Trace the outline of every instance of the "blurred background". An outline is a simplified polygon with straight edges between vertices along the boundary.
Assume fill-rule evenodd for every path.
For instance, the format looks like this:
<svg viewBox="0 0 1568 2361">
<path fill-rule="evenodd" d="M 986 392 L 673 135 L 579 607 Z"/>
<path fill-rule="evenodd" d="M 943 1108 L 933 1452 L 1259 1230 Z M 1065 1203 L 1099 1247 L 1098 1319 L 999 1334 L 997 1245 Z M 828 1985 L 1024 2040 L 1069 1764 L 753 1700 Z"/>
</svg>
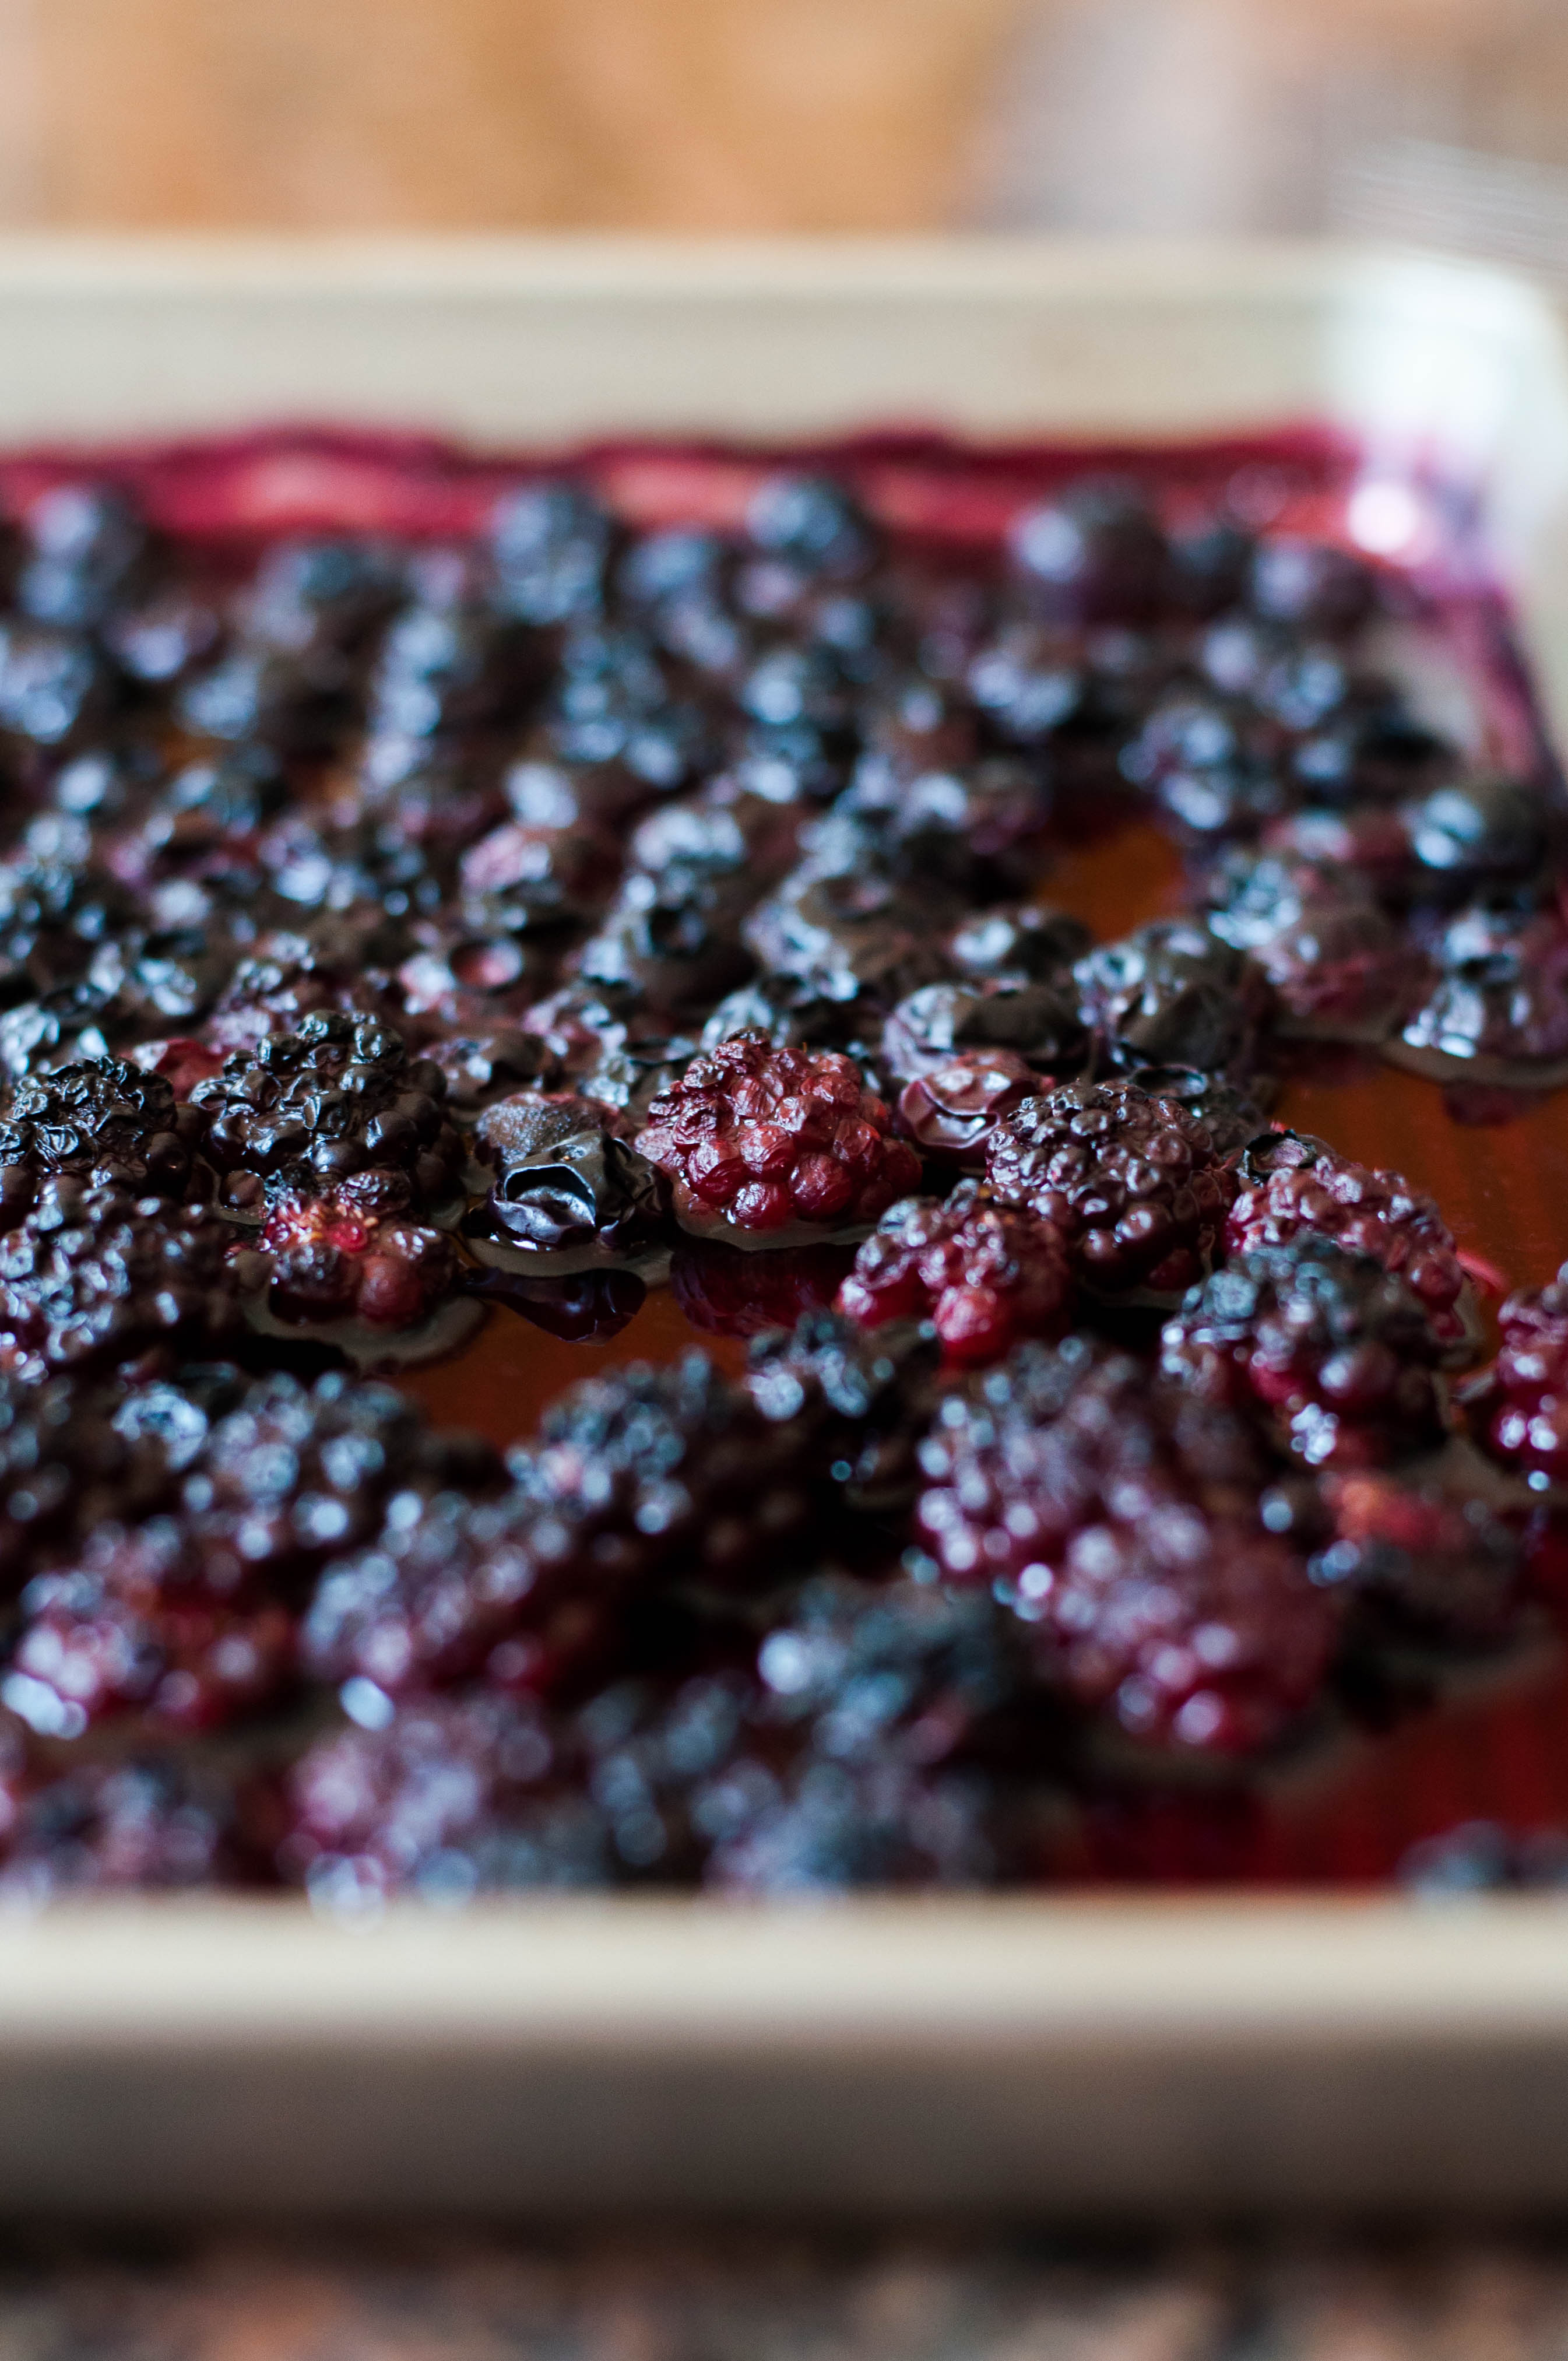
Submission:
<svg viewBox="0 0 1568 2361">
<path fill-rule="evenodd" d="M 628 228 L 740 232 L 1053 227 L 1079 231 L 1388 231 L 1562 269 L 1568 251 L 1568 8 L 1562 0 L 0 0 L 0 225 L 38 226 Z"/>
</svg>

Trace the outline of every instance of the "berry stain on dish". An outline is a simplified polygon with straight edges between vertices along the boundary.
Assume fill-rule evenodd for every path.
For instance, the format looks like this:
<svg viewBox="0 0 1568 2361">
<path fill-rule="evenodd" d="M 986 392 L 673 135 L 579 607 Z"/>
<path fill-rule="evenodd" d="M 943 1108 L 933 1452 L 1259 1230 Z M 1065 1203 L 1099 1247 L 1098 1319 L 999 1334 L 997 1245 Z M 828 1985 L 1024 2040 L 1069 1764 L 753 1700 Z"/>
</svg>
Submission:
<svg viewBox="0 0 1568 2361">
<path fill-rule="evenodd" d="M 1102 1882 L 1530 1883 L 1519 1831 L 1568 1825 L 1568 814 L 1508 622 L 1435 486 L 1411 485 L 1450 549 L 1413 572 L 1355 546 L 1356 455 L 1310 434 L 1108 459 L 885 434 L 801 455 L 605 446 L 550 469 L 367 436 L 275 436 L 0 468 L 0 1903 L 111 1887 L 295 1887 L 325 1909 L 528 1889 L 670 1885 L 744 1893 Z M 1264 529 L 1246 491 L 1266 465 L 1276 494 Z"/>
</svg>

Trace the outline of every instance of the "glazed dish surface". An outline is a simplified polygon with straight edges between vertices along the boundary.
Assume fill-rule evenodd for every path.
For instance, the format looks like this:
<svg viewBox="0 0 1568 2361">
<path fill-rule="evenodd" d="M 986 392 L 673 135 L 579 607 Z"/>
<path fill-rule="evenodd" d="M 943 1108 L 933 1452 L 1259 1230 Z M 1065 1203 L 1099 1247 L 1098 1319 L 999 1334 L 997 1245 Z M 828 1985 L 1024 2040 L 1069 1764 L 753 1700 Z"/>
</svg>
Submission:
<svg viewBox="0 0 1568 2361">
<path fill-rule="evenodd" d="M 0 1889 L 302 1885 L 319 1903 L 650 1883 L 745 1892 L 1172 1880 L 1557 1883 L 1568 1784 L 1553 1616 L 1568 1448 L 1568 1287 L 1558 1287 L 1568 1003 L 1559 774 L 1464 500 L 1441 481 L 1379 479 L 1327 435 L 1135 453 L 977 449 L 892 434 L 806 452 L 618 445 L 547 469 L 389 437 L 273 436 L 3 463 L 5 849 L 0 878 L 0 1355 L 5 1371 Z"/>
</svg>

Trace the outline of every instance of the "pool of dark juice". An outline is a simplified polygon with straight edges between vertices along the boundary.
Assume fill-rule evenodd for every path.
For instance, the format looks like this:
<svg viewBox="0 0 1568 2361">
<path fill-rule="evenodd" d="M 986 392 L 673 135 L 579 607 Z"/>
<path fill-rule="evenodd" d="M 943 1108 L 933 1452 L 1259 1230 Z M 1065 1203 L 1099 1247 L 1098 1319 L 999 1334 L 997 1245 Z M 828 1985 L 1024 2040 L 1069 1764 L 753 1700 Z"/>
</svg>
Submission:
<svg viewBox="0 0 1568 2361">
<path fill-rule="evenodd" d="M 1525 1829 L 1568 1825 L 1568 1655 L 1546 1641 L 1525 1658 L 1477 1665 L 1379 1730 L 1340 1734 L 1252 1773 L 1200 1766 L 1178 1781 L 1119 1780 L 1064 1817 L 1055 1866 L 1063 1877 L 1098 1882 L 1368 1883 L 1388 1879 L 1412 1842 L 1476 1818 Z M 883 434 L 806 449 L 621 443 L 570 456 L 635 524 L 734 524 L 760 476 L 783 465 L 827 466 L 847 477 L 884 523 L 926 553 L 984 551 L 1024 502 L 1089 467 L 1132 471 L 1157 488 L 1169 522 L 1200 518 L 1223 497 L 1251 522 L 1341 536 L 1361 463 L 1354 449 L 1310 428 L 1288 434 L 1155 449 L 967 448 L 928 434 Z M 287 531 L 360 530 L 435 540 L 476 533 L 500 487 L 545 464 L 513 455 L 467 455 L 420 438 L 308 432 L 119 453 L 42 452 L 0 463 L 0 497 L 18 501 L 89 467 L 126 479 L 155 521 L 225 564 Z M 1390 1067 L 1371 1052 L 1301 1051 L 1288 1071 L 1275 1114 L 1370 1165 L 1394 1167 L 1436 1197 L 1462 1248 L 1510 1286 L 1543 1283 L 1568 1254 L 1568 1094 L 1467 1093 Z M 667 1362 L 696 1345 L 731 1371 L 745 1362 L 745 1339 L 699 1332 L 664 1285 L 587 1334 L 563 1335 L 560 1290 L 528 1313 L 498 1300 L 475 1340 L 456 1357 L 401 1373 L 395 1381 L 441 1422 L 472 1425 L 502 1444 L 528 1436 L 551 1400 L 580 1378 L 630 1361 Z M 1497 598 L 1477 572 L 1464 495 L 1429 484 L 1420 489 L 1426 544 L 1414 553 L 1427 610 L 1452 637 L 1458 663 L 1486 677 L 1494 737 L 1505 756 L 1552 767 Z M 1106 939 L 1182 906 L 1181 856 L 1155 828 L 1135 824 L 1050 855 L 1041 889 Z M 565 1316 L 580 1329 L 592 1314 L 581 1290 Z"/>
</svg>

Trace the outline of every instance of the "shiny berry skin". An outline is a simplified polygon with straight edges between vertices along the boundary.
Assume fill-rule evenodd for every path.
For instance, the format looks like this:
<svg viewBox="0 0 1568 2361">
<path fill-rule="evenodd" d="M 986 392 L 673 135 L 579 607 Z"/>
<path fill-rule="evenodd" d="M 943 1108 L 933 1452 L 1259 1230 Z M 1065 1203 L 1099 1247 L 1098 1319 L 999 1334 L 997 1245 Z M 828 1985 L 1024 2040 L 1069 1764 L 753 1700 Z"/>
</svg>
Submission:
<svg viewBox="0 0 1568 2361">
<path fill-rule="evenodd" d="M 854 1268 L 839 1291 L 839 1309 L 869 1328 L 892 1321 L 931 1319 L 941 1341 L 945 1359 L 954 1367 L 978 1367 L 999 1358 L 1024 1336 L 1057 1336 L 1066 1328 L 1073 1296 L 1072 1274 L 1061 1237 L 1050 1223 L 1023 1209 L 996 1202 L 983 1184 L 965 1182 L 946 1202 L 911 1197 L 890 1208 L 858 1252 Z"/>
<path fill-rule="evenodd" d="M 1091 1288 L 1111 1295 L 1135 1288 L 1166 1296 L 1190 1286 L 1206 1268 L 1218 1245 L 1234 1184 L 1204 1125 L 1176 1102 L 1151 1096 L 1131 1084 L 1067 1084 L 1025 1102 L 997 1126 L 988 1146 L 986 1178 L 997 1200 L 1025 1208 L 1058 1232 L 1079 1278 Z"/>
<path fill-rule="evenodd" d="M 272 1202 L 259 1235 L 235 1250 L 235 1277 L 245 1293 L 265 1289 L 269 1306 L 280 1319 L 323 1323 L 354 1318 L 391 1331 L 418 1326 L 457 1281 L 461 1264 L 446 1234 L 408 1220 L 379 1219 L 342 1191 L 307 1197 L 284 1192 Z"/>
<path fill-rule="evenodd" d="M 1331 1239 L 1349 1252 L 1370 1256 L 1406 1284 L 1420 1303 L 1447 1362 L 1471 1357 L 1475 1315 L 1453 1240 L 1432 1198 L 1391 1171 L 1370 1169 L 1340 1155 L 1316 1137 L 1278 1130 L 1255 1139 L 1238 1162 L 1239 1187 L 1225 1225 L 1225 1253 L 1232 1255 L 1287 1245 L 1309 1234 Z"/>
<path fill-rule="evenodd" d="M 1376 1260 L 1307 1231 L 1284 1246 L 1256 1248 L 1237 1256 L 1191 1291 L 1162 1335 L 1162 1367 L 1205 1397 L 1241 1405 L 1251 1399 L 1271 1415 L 1290 1449 L 1310 1466 L 1372 1466 L 1442 1442 L 1445 1411 L 1433 1372 L 1442 1352 L 1419 1298 Z"/>
<path fill-rule="evenodd" d="M 249 1050 L 235 1051 L 219 1074 L 195 1087 L 192 1101 L 210 1118 L 207 1154 L 225 1176 L 225 1202 L 258 1213 L 266 1180 L 278 1177 L 304 1189 L 353 1182 L 378 1214 L 436 1209 L 452 1198 L 462 1166 L 462 1145 L 444 1115 L 445 1079 L 430 1060 L 410 1060 L 400 1034 L 375 1020 L 323 1010 L 304 1018 L 294 1033 L 269 1035 Z"/>
<path fill-rule="evenodd" d="M 905 1084 L 896 1104 L 900 1128 L 926 1153 L 980 1162 L 998 1122 L 1037 1091 L 1041 1078 L 1023 1059 L 1007 1049 L 956 1051 Z"/>
<path fill-rule="evenodd" d="M 857 1068 L 846 1056 L 775 1048 L 761 1033 L 743 1033 L 694 1060 L 679 1081 L 652 1102 L 648 1125 L 634 1142 L 640 1153 L 671 1178 L 677 1213 L 687 1223 L 725 1224 L 760 1237 L 808 1224 L 837 1228 L 875 1220 L 890 1202 L 918 1181 L 920 1163 L 912 1148 L 893 1137 L 886 1104 L 865 1089 Z"/>
<path fill-rule="evenodd" d="M 1165 590 L 1169 557 L 1164 536 L 1139 487 L 1123 479 L 1086 479 L 1015 520 L 1009 537 L 1014 562 L 1045 613 L 1062 620 L 1084 622 L 1130 622 L 1146 619 L 1155 611 Z"/>
<path fill-rule="evenodd" d="M 1142 1064 L 1184 1064 L 1212 1071 L 1245 1071 L 1253 1058 L 1259 1030 L 1269 1014 L 1272 994 L 1257 965 L 1197 920 L 1157 921 L 1086 955 L 1076 966 L 1081 1017 L 1102 1038 L 1111 1060 L 1124 1071 Z"/>
<path fill-rule="evenodd" d="M 1465 1076 L 1528 1086 L 1533 1079 L 1557 1081 L 1568 1068 L 1568 927 L 1550 898 L 1526 892 L 1497 895 L 1455 912 L 1424 945 L 1430 956 L 1398 1037 L 1389 1051 L 1398 1061 L 1442 1078 Z"/>
<path fill-rule="evenodd" d="M 793 1326 L 759 1336 L 751 1346 L 744 1381 L 750 1399 L 773 1427 L 793 1429 L 819 1481 L 828 1484 L 833 1502 L 876 1515 L 908 1506 L 917 1479 L 915 1451 L 934 1410 L 940 1345 L 928 1324 L 905 1322 L 879 1326 L 873 1334 L 839 1312 L 820 1310 L 805 1312 Z"/>
<path fill-rule="evenodd" d="M 1083 1705 L 1104 1710 L 1132 1738 L 1177 1749 L 1234 1754 L 1266 1746 L 1286 1732 L 1315 1699 L 1338 1644 L 1339 1608 L 1310 1581 L 1303 1555 L 1265 1526 L 1258 1509 L 1269 1466 L 1245 1422 L 1223 1407 L 1189 1398 L 1133 1358 L 1076 1336 L 1055 1348 L 1029 1344 L 944 1403 L 920 1455 L 928 1480 L 917 1511 L 922 1536 L 946 1582 L 994 1590 L 1039 1637 L 1044 1664 Z"/>
<path fill-rule="evenodd" d="M 830 1310 L 841 1282 L 853 1260 L 853 1248 L 846 1245 L 784 1248 L 761 1258 L 716 1239 L 687 1239 L 674 1251 L 670 1276 L 674 1296 L 688 1323 L 704 1334 L 730 1337 L 757 1337 L 772 1331 L 791 1330 L 802 1314 Z"/>
<path fill-rule="evenodd" d="M 173 1089 L 163 1076 L 105 1056 L 79 1060 L 16 1083 L 0 1114 L 0 1166 L 20 1166 L 36 1175 L 67 1172 L 93 1185 L 115 1188 L 131 1194 L 182 1198 L 192 1184 L 203 1123 L 201 1117 L 177 1108 Z"/>
<path fill-rule="evenodd" d="M 0 1358 L 19 1374 L 30 1377 L 58 1370 L 73 1374 L 126 1366 L 147 1355 L 197 1354 L 223 1349 L 239 1332 L 238 1302 L 224 1259 L 230 1234 L 208 1213 L 173 1209 L 160 1197 L 134 1198 L 61 1176 L 44 1182 L 27 1216 L 0 1239 Z"/>
</svg>

